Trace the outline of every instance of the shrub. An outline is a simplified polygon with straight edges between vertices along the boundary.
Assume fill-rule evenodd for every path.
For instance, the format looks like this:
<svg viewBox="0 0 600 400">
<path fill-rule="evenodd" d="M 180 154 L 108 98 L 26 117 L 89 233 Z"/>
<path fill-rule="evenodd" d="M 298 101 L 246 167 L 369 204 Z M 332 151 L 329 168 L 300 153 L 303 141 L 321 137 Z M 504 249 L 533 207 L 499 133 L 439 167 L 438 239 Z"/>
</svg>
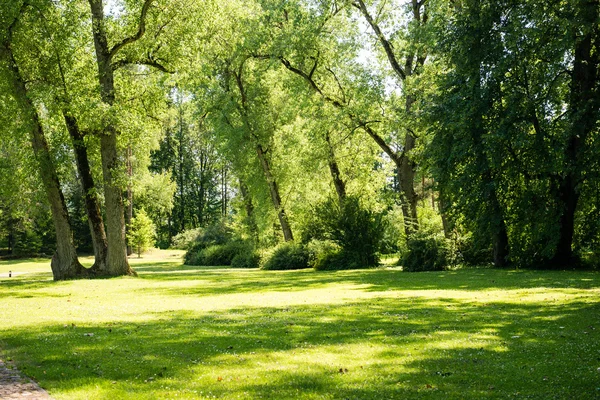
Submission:
<svg viewBox="0 0 600 400">
<path fill-rule="evenodd" d="M 324 256 L 323 260 L 335 260 L 335 264 L 328 261 L 328 269 L 337 264 L 339 269 L 362 268 L 376 266 L 379 262 L 379 253 L 385 229 L 384 214 L 375 212 L 362 206 L 358 197 L 349 196 L 343 201 L 331 198 L 315 208 L 313 224 L 310 228 L 311 232 L 310 236 L 314 239 L 331 241 L 338 245 L 340 249 L 338 258 L 333 258 L 332 254 Z M 345 264 L 337 261 L 345 260 Z"/>
<path fill-rule="evenodd" d="M 307 246 L 309 257 L 309 266 L 313 267 L 316 270 L 322 271 L 341 270 L 365 268 L 365 264 L 363 264 L 361 259 L 356 252 L 349 252 L 341 248 L 339 245 L 332 241 L 328 241 L 312 240 Z"/>
<path fill-rule="evenodd" d="M 403 270 L 408 272 L 431 271 L 437 271 L 444 270 L 448 263 L 448 249 L 444 238 L 439 236 L 419 232 L 412 235 L 407 241 L 407 250 L 399 260 L 399 264 L 403 266 Z"/>
<path fill-rule="evenodd" d="M 219 245 L 223 245 L 231 241 L 232 241 L 233 235 L 231 229 L 224 224 L 221 223 L 212 225 L 202 229 L 200 233 L 189 247 L 184 258 L 184 263 L 190 265 L 206 265 L 202 259 L 202 254 L 203 250 L 211 246 Z M 229 265 L 227 264 L 218 264 L 221 265 Z"/>
<path fill-rule="evenodd" d="M 172 248 L 177 249 L 184 250 L 188 250 L 194 243 L 197 239 L 204 231 L 200 228 L 186 230 L 180 233 L 173 237 L 172 242 Z"/>
<path fill-rule="evenodd" d="M 286 242 L 276 247 L 270 256 L 266 260 L 262 268 L 265 270 L 291 270 L 309 268 L 308 262 L 309 258 L 308 252 L 304 246 L 291 242 Z"/>
<path fill-rule="evenodd" d="M 254 251 L 250 251 L 235 255 L 231 261 L 231 268 L 258 268 L 260 264 L 260 256 Z"/>
<path fill-rule="evenodd" d="M 240 240 L 236 240 L 223 244 L 219 244 L 211 245 L 195 253 L 186 263 L 191 265 L 212 266 L 227 266 L 231 265 L 234 258 L 239 255 L 254 253 L 254 250 L 250 243 Z"/>
</svg>

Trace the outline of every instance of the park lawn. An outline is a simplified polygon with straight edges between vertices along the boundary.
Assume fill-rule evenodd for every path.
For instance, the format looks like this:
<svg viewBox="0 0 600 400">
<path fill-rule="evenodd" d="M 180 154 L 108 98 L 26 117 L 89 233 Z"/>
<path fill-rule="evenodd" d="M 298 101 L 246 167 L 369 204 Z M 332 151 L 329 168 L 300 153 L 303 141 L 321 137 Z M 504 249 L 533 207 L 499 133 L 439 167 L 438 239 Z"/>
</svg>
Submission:
<svg viewBox="0 0 600 400">
<path fill-rule="evenodd" d="M 339 272 L 242 270 L 181 266 L 181 252 L 167 251 L 131 261 L 140 277 L 59 282 L 52 282 L 47 260 L 0 262 L 0 359 L 9 360 L 58 399 L 184 399 L 205 398 L 250 399 L 481 399 L 489 398 L 582 399 L 600 398 L 600 274 L 593 272 L 468 269 L 447 272 L 405 273 L 395 268 Z M 8 279 L 7 270 L 29 272 Z"/>
</svg>

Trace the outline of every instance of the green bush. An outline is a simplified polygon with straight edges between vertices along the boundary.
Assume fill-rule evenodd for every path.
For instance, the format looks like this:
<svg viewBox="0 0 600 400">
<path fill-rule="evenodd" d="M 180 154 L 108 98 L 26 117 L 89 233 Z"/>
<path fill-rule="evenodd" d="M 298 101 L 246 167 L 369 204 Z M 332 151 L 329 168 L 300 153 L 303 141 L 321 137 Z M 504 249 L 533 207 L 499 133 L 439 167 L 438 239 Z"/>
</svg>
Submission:
<svg viewBox="0 0 600 400">
<path fill-rule="evenodd" d="M 184 250 L 188 250 L 194 243 L 203 232 L 202 228 L 197 228 L 193 229 L 189 229 L 182 232 L 173 237 L 172 242 L 172 248 L 177 249 Z"/>
<path fill-rule="evenodd" d="M 205 264 L 202 253 L 206 249 L 211 246 L 224 245 L 233 240 L 233 234 L 230 228 L 224 224 L 220 223 L 203 228 L 195 240 L 189 247 L 184 258 L 184 263 L 190 265 L 229 265 L 229 263 L 225 264 Z"/>
<path fill-rule="evenodd" d="M 407 241 L 407 251 L 400 257 L 399 264 L 402 265 L 404 271 L 412 272 L 427 271 L 437 271 L 444 270 L 449 263 L 449 254 L 448 247 L 444 238 L 437 235 L 433 235 L 419 232 L 412 235 Z"/>
<path fill-rule="evenodd" d="M 276 247 L 270 256 L 266 259 L 262 269 L 267 270 L 291 270 L 309 268 L 308 261 L 309 263 L 309 256 L 308 252 L 304 246 L 291 242 L 287 242 Z"/>
<path fill-rule="evenodd" d="M 335 260 L 335 263 L 329 261 L 327 269 L 340 269 L 361 268 L 377 266 L 379 262 L 379 251 L 381 247 L 385 229 L 384 214 L 373 211 L 362 206 L 358 197 L 348 196 L 342 203 L 337 199 L 331 198 L 317 207 L 314 212 L 313 224 L 309 227 L 310 235 L 305 235 L 305 239 L 314 239 L 334 242 L 340 248 L 339 255 L 335 257 L 331 254 L 324 256 L 323 260 Z M 337 262 L 343 259 L 345 263 Z M 338 268 L 333 267 L 338 264 Z"/>
<path fill-rule="evenodd" d="M 363 264 L 361 259 L 356 252 L 349 252 L 343 249 L 337 244 L 335 242 L 329 241 L 312 240 L 308 243 L 307 247 L 309 255 L 309 265 L 315 269 L 320 271 L 343 270 L 365 268 L 365 264 Z"/>
<path fill-rule="evenodd" d="M 235 240 L 222 244 L 217 244 L 206 247 L 192 254 L 186 258 L 186 264 L 190 265 L 211 266 L 227 266 L 231 265 L 235 257 L 239 255 L 250 254 L 254 254 L 254 247 L 248 242 L 240 240 Z M 240 262 L 240 260 L 235 262 Z"/>
<path fill-rule="evenodd" d="M 260 256 L 254 251 L 250 251 L 235 255 L 231 261 L 231 268 L 258 268 L 260 264 Z"/>
</svg>

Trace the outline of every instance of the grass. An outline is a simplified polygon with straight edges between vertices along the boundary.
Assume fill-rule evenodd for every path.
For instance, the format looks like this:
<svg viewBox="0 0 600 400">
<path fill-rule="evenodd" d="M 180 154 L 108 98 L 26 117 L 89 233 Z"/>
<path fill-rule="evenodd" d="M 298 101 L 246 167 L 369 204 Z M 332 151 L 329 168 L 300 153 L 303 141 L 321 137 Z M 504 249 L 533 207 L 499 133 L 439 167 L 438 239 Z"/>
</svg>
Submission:
<svg viewBox="0 0 600 400">
<path fill-rule="evenodd" d="M 181 266 L 180 252 L 170 251 L 131 261 L 140 277 L 62 282 L 52 282 L 47 260 L 0 262 L 0 346 L 3 358 L 12 360 L 25 373 L 35 379 L 57 399 L 185 399 L 208 398 L 243 399 L 499 399 L 522 398 L 549 399 L 600 399 L 600 275 L 594 272 L 516 271 L 477 269 L 430 273 L 404 273 L 395 268 L 338 272 L 241 270 Z M 27 273 L 7 278 L 8 270 Z"/>
</svg>

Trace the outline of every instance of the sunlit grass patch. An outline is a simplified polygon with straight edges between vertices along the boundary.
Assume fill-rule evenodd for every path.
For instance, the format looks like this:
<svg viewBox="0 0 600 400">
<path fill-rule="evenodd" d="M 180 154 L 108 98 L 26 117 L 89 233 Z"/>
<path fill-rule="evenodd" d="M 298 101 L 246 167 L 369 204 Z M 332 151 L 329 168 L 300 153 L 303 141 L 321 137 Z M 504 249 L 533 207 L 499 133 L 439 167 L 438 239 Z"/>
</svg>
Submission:
<svg viewBox="0 0 600 400">
<path fill-rule="evenodd" d="M 393 268 L 377 270 L 325 272 L 240 270 L 181 266 L 180 253 L 159 252 L 140 259 L 130 260 L 141 276 L 111 279 L 52 282 L 47 260 L 11 264 L 29 272 L 13 278 L 0 277 L 0 347 L 23 371 L 40 382 L 57 399 L 271 398 L 275 399 L 512 398 L 597 398 L 600 393 L 600 276 L 592 272 L 557 272 L 478 270 L 408 274 Z M 0 262 L 0 272 L 9 266 Z"/>
</svg>

